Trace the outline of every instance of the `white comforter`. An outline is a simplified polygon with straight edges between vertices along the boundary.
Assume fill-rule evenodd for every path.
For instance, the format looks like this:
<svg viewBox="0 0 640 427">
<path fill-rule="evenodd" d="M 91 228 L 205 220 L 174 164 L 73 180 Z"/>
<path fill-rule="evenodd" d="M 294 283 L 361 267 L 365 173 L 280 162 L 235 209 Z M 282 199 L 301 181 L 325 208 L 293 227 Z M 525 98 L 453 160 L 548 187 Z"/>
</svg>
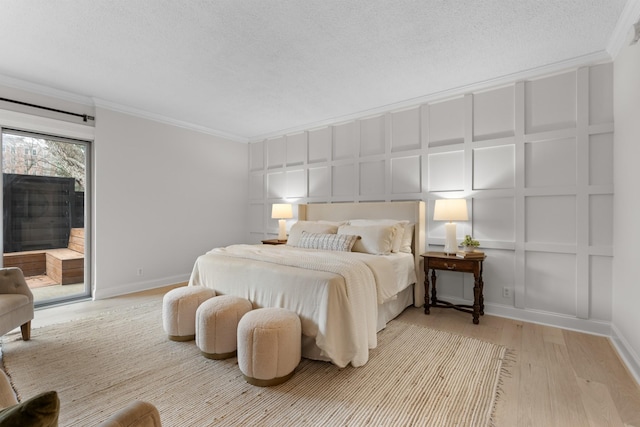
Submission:
<svg viewBox="0 0 640 427">
<path fill-rule="evenodd" d="M 243 296 L 259 307 L 283 307 L 300 314 L 303 335 L 314 337 L 322 356 L 329 359 L 338 366 L 343 367 L 350 363 L 354 366 L 364 365 L 368 360 L 368 350 L 377 346 L 376 331 L 377 305 L 393 295 L 393 284 L 389 290 L 389 283 L 396 283 L 392 265 L 382 257 L 343 252 L 319 251 L 289 247 L 285 245 L 234 245 L 215 249 L 197 259 L 188 285 L 200 285 L 215 289 L 217 293 Z"/>
</svg>

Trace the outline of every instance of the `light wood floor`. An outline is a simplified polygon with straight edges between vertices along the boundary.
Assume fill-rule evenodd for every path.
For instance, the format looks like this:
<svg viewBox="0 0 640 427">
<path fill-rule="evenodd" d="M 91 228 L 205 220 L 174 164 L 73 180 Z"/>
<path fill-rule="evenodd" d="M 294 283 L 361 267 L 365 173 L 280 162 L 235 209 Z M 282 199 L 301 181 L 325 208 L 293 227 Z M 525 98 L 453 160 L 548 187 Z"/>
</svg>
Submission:
<svg viewBox="0 0 640 427">
<path fill-rule="evenodd" d="M 410 308 L 398 317 L 401 321 L 477 338 L 503 345 L 514 351 L 515 357 L 509 368 L 509 375 L 504 377 L 496 412 L 497 426 L 633 426 L 640 427 L 640 388 L 621 361 L 607 338 L 575 332 L 487 315 L 483 316 L 479 325 L 472 325 L 470 315 L 452 310 L 434 308 L 428 317 L 421 309 Z M 178 285 L 104 300 L 79 302 L 67 305 L 37 310 L 32 324 L 34 328 L 77 319 L 113 309 L 160 300 L 167 291 Z"/>
</svg>

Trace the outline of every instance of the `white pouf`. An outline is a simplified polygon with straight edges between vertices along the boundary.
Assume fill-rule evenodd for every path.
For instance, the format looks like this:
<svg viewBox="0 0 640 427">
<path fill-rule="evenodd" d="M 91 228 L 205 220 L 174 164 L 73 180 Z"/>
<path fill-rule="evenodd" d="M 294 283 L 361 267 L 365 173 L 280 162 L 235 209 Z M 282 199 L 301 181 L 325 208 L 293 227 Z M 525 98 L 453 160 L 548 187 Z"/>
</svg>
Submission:
<svg viewBox="0 0 640 427">
<path fill-rule="evenodd" d="M 241 318 L 238 327 L 237 349 L 239 367 L 248 383 L 258 386 L 270 386 L 280 384 L 291 378 L 301 359 L 301 323 L 297 313 L 281 308 L 261 308 L 249 312 Z"/>
<path fill-rule="evenodd" d="M 163 321 L 163 327 L 170 340 L 177 341 L 187 341 L 195 339 L 195 323 L 196 311 L 200 304 L 216 295 L 215 290 L 200 286 L 185 286 L 173 289 L 165 294 L 163 298 L 163 309 L 162 313 Z"/>
<path fill-rule="evenodd" d="M 237 329 L 240 319 L 253 308 L 251 302 L 243 298 L 230 295 L 221 295 L 203 302 L 198 308 L 196 312 L 196 345 L 204 356 L 211 359 L 223 359 L 234 357 L 237 353 Z"/>
</svg>

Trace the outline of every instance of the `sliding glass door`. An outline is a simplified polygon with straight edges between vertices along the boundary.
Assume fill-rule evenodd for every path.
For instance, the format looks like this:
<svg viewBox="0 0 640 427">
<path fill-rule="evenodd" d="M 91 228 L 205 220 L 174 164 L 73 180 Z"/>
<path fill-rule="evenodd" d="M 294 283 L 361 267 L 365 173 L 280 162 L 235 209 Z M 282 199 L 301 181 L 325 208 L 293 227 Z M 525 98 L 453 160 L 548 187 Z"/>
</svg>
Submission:
<svg viewBox="0 0 640 427">
<path fill-rule="evenodd" d="M 9 129 L 2 129 L 2 165 L 3 267 L 13 266 L 21 268 L 34 295 L 36 306 L 50 304 L 90 296 L 91 292 L 89 268 L 89 217 L 90 185 L 89 180 L 90 142 L 76 140 Z"/>
</svg>

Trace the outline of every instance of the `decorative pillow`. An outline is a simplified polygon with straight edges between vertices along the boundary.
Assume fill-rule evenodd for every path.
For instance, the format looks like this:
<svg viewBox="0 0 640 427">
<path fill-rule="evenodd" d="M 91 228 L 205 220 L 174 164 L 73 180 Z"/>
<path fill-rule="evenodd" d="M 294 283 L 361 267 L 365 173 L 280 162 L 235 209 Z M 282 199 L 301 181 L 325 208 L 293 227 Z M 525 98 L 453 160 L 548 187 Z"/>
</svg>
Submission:
<svg viewBox="0 0 640 427">
<path fill-rule="evenodd" d="M 291 246 L 297 246 L 303 231 L 310 233 L 337 234 L 338 226 L 333 223 L 314 221 L 298 221 L 290 228 L 287 244 Z"/>
<path fill-rule="evenodd" d="M 405 226 L 409 224 L 409 221 L 403 220 L 381 219 L 355 219 L 349 221 L 349 225 L 360 226 L 390 225 L 395 227 L 395 234 L 391 252 L 396 253 L 401 251 L 404 236 Z M 411 245 L 409 242 L 409 249 Z"/>
<path fill-rule="evenodd" d="M 359 235 L 362 238 L 353 245 L 352 251 L 380 255 L 387 255 L 391 253 L 396 230 L 395 226 L 391 225 L 376 225 L 362 226 L 347 225 L 339 227 L 337 234 Z"/>
<path fill-rule="evenodd" d="M 7 408 L 0 410 L 0 425 L 9 427 L 13 426 L 48 427 L 58 427 L 58 417 L 60 405 L 58 396 L 55 391 L 48 391 L 40 394 L 25 401 Z"/>
<path fill-rule="evenodd" d="M 356 235 L 350 235 L 344 234 L 340 235 L 336 234 L 310 233 L 303 231 L 297 246 L 301 248 L 340 251 L 351 251 L 355 243 L 360 237 Z"/>
</svg>

